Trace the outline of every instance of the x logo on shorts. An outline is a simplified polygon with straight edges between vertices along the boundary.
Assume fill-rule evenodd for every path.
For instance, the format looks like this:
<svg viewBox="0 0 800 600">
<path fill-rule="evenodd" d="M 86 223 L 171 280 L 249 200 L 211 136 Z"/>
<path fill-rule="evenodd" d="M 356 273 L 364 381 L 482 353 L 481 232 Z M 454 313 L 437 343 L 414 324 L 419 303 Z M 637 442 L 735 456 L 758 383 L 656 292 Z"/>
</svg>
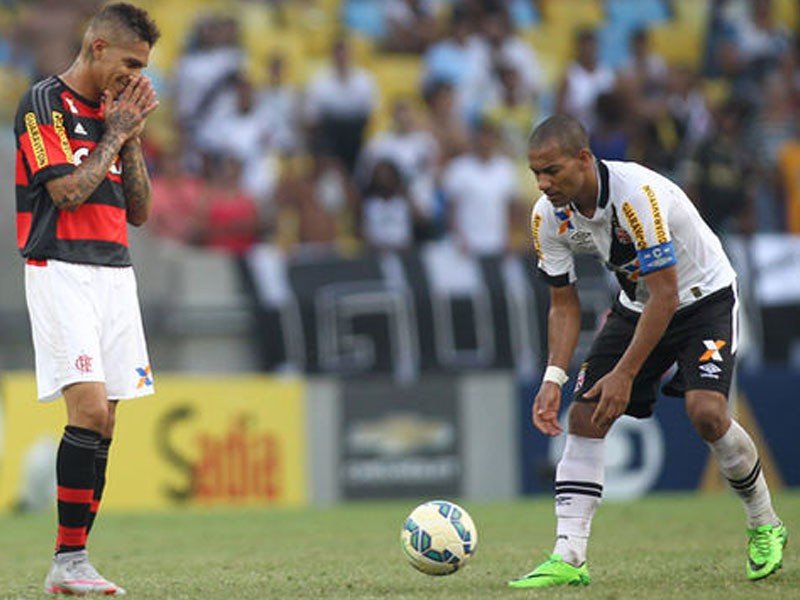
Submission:
<svg viewBox="0 0 800 600">
<path fill-rule="evenodd" d="M 723 358 L 719 351 L 721 349 L 726 345 L 726 341 L 722 340 L 704 340 L 703 343 L 707 350 L 699 357 L 699 362 L 705 362 L 711 360 L 721 362 L 723 362 Z"/>
</svg>

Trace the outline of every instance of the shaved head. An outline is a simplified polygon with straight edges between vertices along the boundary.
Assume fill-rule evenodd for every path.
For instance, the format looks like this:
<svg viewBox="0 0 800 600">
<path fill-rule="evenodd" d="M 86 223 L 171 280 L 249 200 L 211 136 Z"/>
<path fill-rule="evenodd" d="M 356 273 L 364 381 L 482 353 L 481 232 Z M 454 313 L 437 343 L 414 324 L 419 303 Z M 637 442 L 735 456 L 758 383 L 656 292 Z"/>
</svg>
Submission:
<svg viewBox="0 0 800 600">
<path fill-rule="evenodd" d="M 589 149 L 589 141 L 587 131 L 577 119 L 563 114 L 558 114 L 548 118 L 538 125 L 529 137 L 529 150 L 538 150 L 551 142 L 555 142 L 564 153 L 573 156 L 577 155 L 581 149 Z"/>
<path fill-rule="evenodd" d="M 84 39 L 84 47 L 88 47 L 94 39 L 101 38 L 116 42 L 125 41 L 134 42 L 145 41 L 151 48 L 160 37 L 160 32 L 155 23 L 145 10 L 125 2 L 118 2 L 107 5 L 91 20 Z"/>
</svg>

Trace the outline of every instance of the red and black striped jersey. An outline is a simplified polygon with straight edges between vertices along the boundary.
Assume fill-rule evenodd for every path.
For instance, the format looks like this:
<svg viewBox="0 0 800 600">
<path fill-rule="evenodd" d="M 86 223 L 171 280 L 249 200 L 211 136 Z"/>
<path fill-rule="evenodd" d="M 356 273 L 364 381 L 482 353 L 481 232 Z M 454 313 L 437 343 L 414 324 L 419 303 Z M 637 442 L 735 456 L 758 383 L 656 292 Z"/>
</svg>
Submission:
<svg viewBox="0 0 800 600">
<path fill-rule="evenodd" d="M 74 210 L 61 210 L 57 208 L 44 185 L 47 181 L 70 174 L 92 151 L 101 139 L 105 128 L 101 104 L 81 97 L 57 77 L 53 76 L 34 84 L 21 99 L 15 119 L 17 235 L 19 249 L 23 257 L 34 260 L 57 259 L 67 262 L 111 266 L 127 266 L 131 264 L 128 248 L 126 207 L 122 184 L 121 162 L 118 156 L 109 170 L 106 177 L 83 204 Z"/>
</svg>

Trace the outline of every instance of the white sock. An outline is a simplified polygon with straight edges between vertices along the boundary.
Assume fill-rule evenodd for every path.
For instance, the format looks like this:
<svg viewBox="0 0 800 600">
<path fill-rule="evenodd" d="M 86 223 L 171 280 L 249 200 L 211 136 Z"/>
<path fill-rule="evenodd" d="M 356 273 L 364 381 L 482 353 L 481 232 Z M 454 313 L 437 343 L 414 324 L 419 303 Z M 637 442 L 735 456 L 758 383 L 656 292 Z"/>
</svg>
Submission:
<svg viewBox="0 0 800 600">
<path fill-rule="evenodd" d="M 752 528 L 767 524 L 775 525 L 780 522 L 772 506 L 770 493 L 763 474 L 755 445 L 749 435 L 736 421 L 732 420 L 731 426 L 721 438 L 714 442 L 708 443 L 720 466 L 720 471 L 736 494 L 742 499 L 747 516 L 748 527 Z"/>
<path fill-rule="evenodd" d="M 563 560 L 578 567 L 585 562 L 592 517 L 601 501 L 603 485 L 604 459 L 604 439 L 587 438 L 569 434 L 562 457 L 557 467 L 555 486 L 555 511 L 557 519 L 557 538 L 553 553 L 560 555 Z"/>
</svg>

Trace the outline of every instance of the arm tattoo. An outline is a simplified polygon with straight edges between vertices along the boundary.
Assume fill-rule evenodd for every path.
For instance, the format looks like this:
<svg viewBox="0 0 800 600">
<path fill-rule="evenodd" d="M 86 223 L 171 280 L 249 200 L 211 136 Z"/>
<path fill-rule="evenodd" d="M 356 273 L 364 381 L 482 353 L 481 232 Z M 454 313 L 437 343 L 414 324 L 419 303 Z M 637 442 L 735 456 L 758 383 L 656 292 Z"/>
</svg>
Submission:
<svg viewBox="0 0 800 600">
<path fill-rule="evenodd" d="M 55 205 L 61 210 L 74 210 L 84 203 L 98 187 L 103 180 L 114 161 L 119 151 L 120 143 L 116 137 L 110 136 L 104 136 L 87 158 L 83 161 L 69 177 L 70 179 L 63 196 L 54 200 Z"/>
<path fill-rule="evenodd" d="M 139 143 L 129 142 L 122 146 L 121 155 L 123 174 L 123 189 L 126 201 L 127 221 L 137 226 L 143 224 L 148 219 L 151 196 L 151 187 L 149 177 Z"/>
</svg>

